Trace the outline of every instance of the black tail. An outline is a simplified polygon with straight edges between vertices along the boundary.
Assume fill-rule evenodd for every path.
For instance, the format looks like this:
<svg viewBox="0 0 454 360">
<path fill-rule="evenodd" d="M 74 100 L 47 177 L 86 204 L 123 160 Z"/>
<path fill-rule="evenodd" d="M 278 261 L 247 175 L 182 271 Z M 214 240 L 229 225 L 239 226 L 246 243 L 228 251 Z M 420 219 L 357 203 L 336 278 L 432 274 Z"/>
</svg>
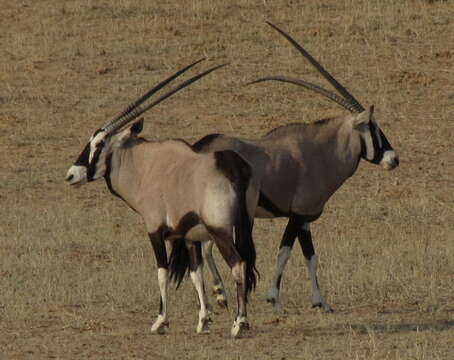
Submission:
<svg viewBox="0 0 454 360">
<path fill-rule="evenodd" d="M 246 262 L 246 288 L 248 294 L 256 287 L 256 274 L 259 275 L 255 266 L 256 260 L 256 252 L 254 243 L 252 237 L 252 222 L 249 216 L 246 203 L 246 193 L 252 174 L 252 167 L 240 155 L 233 151 L 229 150 L 215 152 L 215 156 L 218 166 L 231 181 L 238 197 L 239 205 L 236 213 L 235 226 L 235 246 L 241 257 Z"/>
<path fill-rule="evenodd" d="M 169 262 L 170 280 L 176 282 L 176 288 L 178 289 L 186 273 L 189 273 L 189 253 L 185 243 L 185 239 L 182 237 L 172 241 L 172 248 L 171 253 L 169 258 Z"/>
</svg>

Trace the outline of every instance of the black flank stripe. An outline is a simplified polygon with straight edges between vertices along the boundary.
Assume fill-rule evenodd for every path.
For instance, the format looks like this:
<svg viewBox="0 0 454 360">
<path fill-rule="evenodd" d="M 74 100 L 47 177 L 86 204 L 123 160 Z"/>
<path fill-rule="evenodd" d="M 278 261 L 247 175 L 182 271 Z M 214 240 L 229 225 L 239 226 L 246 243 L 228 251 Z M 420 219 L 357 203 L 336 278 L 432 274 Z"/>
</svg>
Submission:
<svg viewBox="0 0 454 360">
<path fill-rule="evenodd" d="M 289 212 L 281 211 L 266 195 L 262 192 L 260 192 L 258 204 L 258 206 L 264 209 L 275 217 L 289 217 L 290 213 Z"/>
</svg>

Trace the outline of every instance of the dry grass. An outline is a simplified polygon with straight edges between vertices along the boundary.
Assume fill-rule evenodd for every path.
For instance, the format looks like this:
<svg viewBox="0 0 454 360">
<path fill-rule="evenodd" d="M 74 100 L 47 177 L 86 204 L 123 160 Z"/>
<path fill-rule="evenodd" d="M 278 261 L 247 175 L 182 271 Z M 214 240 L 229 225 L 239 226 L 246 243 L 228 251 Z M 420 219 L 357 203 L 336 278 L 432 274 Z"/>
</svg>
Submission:
<svg viewBox="0 0 454 360">
<path fill-rule="evenodd" d="M 453 5 L 451 1 L 376 1 L 356 0 L 330 1 L 237 1 L 197 0 L 185 3 L 129 0 L 105 1 L 76 0 L 69 2 L 1 1 L 2 17 L 0 24 L 0 129 L 3 137 L 0 146 L 0 351 L 2 359 L 86 358 L 313 359 L 447 359 L 453 357 L 454 317 L 454 244 L 453 141 L 454 96 Z M 181 66 L 205 55 L 209 61 L 199 68 L 228 61 L 230 66 L 213 74 L 150 112 L 144 133 L 149 138 L 182 137 L 192 141 L 211 131 L 258 137 L 275 126 L 289 122 L 313 120 L 342 111 L 323 99 L 291 86 L 271 84 L 243 88 L 243 83 L 263 75 L 287 74 L 321 82 L 299 55 L 263 21 L 275 22 L 295 36 L 362 101 L 375 104 L 379 121 L 401 157 L 401 167 L 391 174 L 365 163 L 330 201 L 323 217 L 312 226 L 320 259 L 320 281 L 323 292 L 337 311 L 330 316 L 310 309 L 307 274 L 298 248 L 291 260 L 282 285 L 286 314 L 275 315 L 264 301 L 279 238 L 285 224 L 282 220 L 258 221 L 255 232 L 262 278 L 250 304 L 251 337 L 235 342 L 228 337 L 233 314 L 219 310 L 209 336 L 196 336 L 196 302 L 189 282 L 171 296 L 171 333 L 165 337 L 152 336 L 149 330 L 159 305 L 154 260 L 140 219 L 110 195 L 101 181 L 77 191 L 66 188 L 62 177 L 90 135 L 102 123 L 141 92 Z M 223 266 L 224 276 L 232 294 L 231 279 Z"/>
</svg>

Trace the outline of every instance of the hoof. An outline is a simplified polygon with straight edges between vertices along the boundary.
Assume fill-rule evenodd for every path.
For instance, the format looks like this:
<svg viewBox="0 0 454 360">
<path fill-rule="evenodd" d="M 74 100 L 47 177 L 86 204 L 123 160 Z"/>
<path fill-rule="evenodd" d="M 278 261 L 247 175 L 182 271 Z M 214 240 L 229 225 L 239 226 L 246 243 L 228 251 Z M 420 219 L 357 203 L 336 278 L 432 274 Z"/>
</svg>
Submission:
<svg viewBox="0 0 454 360">
<path fill-rule="evenodd" d="M 169 328 L 169 323 L 167 322 L 159 322 L 161 323 L 155 322 L 152 327 L 151 330 L 152 334 L 157 334 L 162 335 L 167 333 Z"/>
<path fill-rule="evenodd" d="M 269 297 L 266 299 L 267 303 L 269 303 L 273 306 L 273 310 L 278 313 L 282 313 L 284 312 L 282 304 L 275 298 Z"/>
<path fill-rule="evenodd" d="M 229 308 L 228 307 L 228 303 L 225 297 L 218 296 L 216 300 L 219 307 L 225 309 Z"/>
<path fill-rule="evenodd" d="M 235 321 L 233 326 L 231 330 L 231 336 L 234 338 L 240 338 L 246 332 L 250 329 L 249 322 L 248 324 L 247 320 L 242 320 L 238 321 Z"/>
<path fill-rule="evenodd" d="M 213 294 L 216 296 L 216 300 L 219 307 L 224 308 L 228 308 L 228 305 L 226 296 L 225 292 L 222 287 L 216 286 L 213 290 Z"/>
<path fill-rule="evenodd" d="M 209 324 L 213 323 L 211 318 L 206 318 L 202 320 L 201 320 L 198 325 L 197 328 L 197 334 L 209 334 L 210 330 L 209 329 Z"/>
<path fill-rule="evenodd" d="M 333 308 L 329 305 L 325 303 L 324 304 L 319 302 L 318 303 L 314 303 L 312 304 L 312 308 L 321 308 L 324 312 L 329 313 L 330 313 L 334 312 Z"/>
</svg>

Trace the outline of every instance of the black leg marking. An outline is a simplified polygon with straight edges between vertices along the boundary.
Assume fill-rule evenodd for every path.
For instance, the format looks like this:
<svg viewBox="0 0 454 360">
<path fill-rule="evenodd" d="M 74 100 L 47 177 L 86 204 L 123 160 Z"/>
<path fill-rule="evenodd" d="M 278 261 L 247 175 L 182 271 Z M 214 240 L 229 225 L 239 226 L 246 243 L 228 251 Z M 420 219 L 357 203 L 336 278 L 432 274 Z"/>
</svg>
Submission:
<svg viewBox="0 0 454 360">
<path fill-rule="evenodd" d="M 310 260 L 315 253 L 315 251 L 313 245 L 312 238 L 310 230 L 305 229 L 301 226 L 298 232 L 298 239 L 303 252 L 304 257 L 308 260 Z"/>
<path fill-rule="evenodd" d="M 163 229 L 159 228 L 156 232 L 149 234 L 150 241 L 153 248 L 156 260 L 157 266 L 159 268 L 163 268 L 167 269 L 168 267 L 167 254 L 163 238 Z M 163 300 L 160 294 L 159 314 L 163 315 Z"/>
<path fill-rule="evenodd" d="M 201 242 L 192 242 L 190 245 L 189 256 L 190 265 L 189 263 L 190 271 L 196 271 L 199 265 L 202 264 Z"/>
<path fill-rule="evenodd" d="M 283 247 L 288 247 L 291 252 L 291 248 L 292 249 L 300 228 L 300 221 L 298 217 L 292 216 L 290 218 L 283 235 L 280 245 L 280 249 L 285 248 Z M 278 256 L 276 273 L 275 282 L 275 288 L 279 291 L 281 284 L 282 276 L 286 262 L 287 262 L 288 258 L 284 259 L 279 258 L 279 254 Z"/>
<path fill-rule="evenodd" d="M 241 257 L 234 244 L 232 236 L 222 229 L 215 229 L 208 226 L 208 230 L 213 237 L 215 243 L 218 248 L 220 253 L 231 269 L 234 276 L 237 287 L 237 307 L 236 318 L 241 317 L 239 316 L 246 317 L 247 312 L 246 308 L 247 301 L 246 270 L 246 263 Z M 238 269 L 238 267 L 243 269 L 242 273 L 235 273 L 235 269 Z"/>
<path fill-rule="evenodd" d="M 283 237 L 280 244 L 280 248 L 287 246 L 291 248 L 293 247 L 295 241 L 298 234 L 298 232 L 301 227 L 301 223 L 299 218 L 295 216 L 291 216 L 284 232 Z"/>
<path fill-rule="evenodd" d="M 159 228 L 156 232 L 152 233 L 149 234 L 150 241 L 154 252 L 158 268 L 163 268 L 168 269 L 168 266 L 167 253 L 163 237 L 164 228 Z"/>
<path fill-rule="evenodd" d="M 297 236 L 300 222 L 298 217 L 291 216 L 287 225 L 280 243 L 279 253 L 278 253 L 276 265 L 276 269 L 274 273 L 269 294 L 267 298 L 267 302 L 271 303 L 276 309 L 280 309 L 281 307 L 279 300 L 280 294 L 280 290 L 282 281 L 282 277 L 285 267 L 290 256 L 291 250 L 293 246 Z"/>
<path fill-rule="evenodd" d="M 312 307 L 318 307 L 322 308 L 326 312 L 333 312 L 332 308 L 327 304 L 321 295 L 318 281 L 317 276 L 317 265 L 318 261 L 313 244 L 312 237 L 309 227 L 303 225 L 308 225 L 308 221 L 303 221 L 300 228 L 298 232 L 298 238 L 308 268 L 312 291 Z"/>
</svg>

